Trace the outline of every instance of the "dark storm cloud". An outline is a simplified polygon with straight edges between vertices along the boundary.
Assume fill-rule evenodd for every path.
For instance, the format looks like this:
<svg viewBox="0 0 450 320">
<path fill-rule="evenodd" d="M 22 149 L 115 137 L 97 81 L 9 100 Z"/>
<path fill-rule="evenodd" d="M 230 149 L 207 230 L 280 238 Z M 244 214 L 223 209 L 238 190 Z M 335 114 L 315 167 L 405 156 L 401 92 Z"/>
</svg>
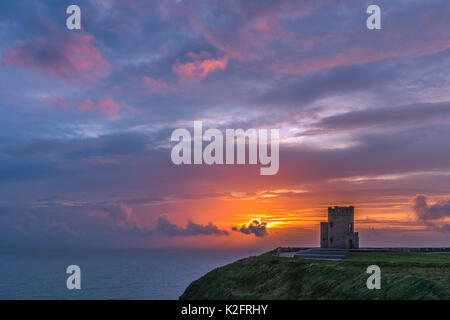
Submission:
<svg viewBox="0 0 450 320">
<path fill-rule="evenodd" d="M 209 235 L 229 235 L 228 231 L 219 229 L 218 227 L 211 222 L 205 225 L 195 223 L 190 219 L 185 227 L 178 226 L 170 222 L 167 216 L 160 216 L 157 221 L 155 228 L 150 232 L 171 237 L 180 236 L 186 236 Z"/>
<path fill-rule="evenodd" d="M 234 231 L 240 232 L 244 234 L 249 235 L 253 234 L 257 237 L 263 237 L 268 235 L 267 228 L 267 222 L 255 220 L 247 224 L 244 224 L 240 226 L 233 226 L 232 229 Z"/>
</svg>

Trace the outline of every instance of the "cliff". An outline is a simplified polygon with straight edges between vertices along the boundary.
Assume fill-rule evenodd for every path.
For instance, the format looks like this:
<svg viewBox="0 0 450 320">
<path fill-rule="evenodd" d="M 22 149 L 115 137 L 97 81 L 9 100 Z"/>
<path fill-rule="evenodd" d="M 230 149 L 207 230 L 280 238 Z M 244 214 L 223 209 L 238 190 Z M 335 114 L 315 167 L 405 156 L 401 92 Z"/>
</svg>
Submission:
<svg viewBox="0 0 450 320">
<path fill-rule="evenodd" d="M 242 259 L 228 265 L 213 270 L 197 280 L 191 283 L 179 299 L 324 299 L 450 299 L 450 253 L 400 253 L 378 252 L 352 252 L 343 260 L 339 262 L 307 260 L 290 258 L 281 258 L 273 256 L 273 251 L 259 256 Z M 367 266 L 377 264 L 381 269 L 381 290 L 368 290 L 365 283 L 370 275 L 366 273 Z"/>
</svg>

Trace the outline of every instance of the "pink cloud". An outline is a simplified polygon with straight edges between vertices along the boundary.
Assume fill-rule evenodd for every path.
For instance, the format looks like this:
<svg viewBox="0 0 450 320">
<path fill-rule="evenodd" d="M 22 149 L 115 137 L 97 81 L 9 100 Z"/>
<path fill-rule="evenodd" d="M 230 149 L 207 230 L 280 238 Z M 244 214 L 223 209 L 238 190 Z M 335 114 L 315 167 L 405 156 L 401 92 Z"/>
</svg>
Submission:
<svg viewBox="0 0 450 320">
<path fill-rule="evenodd" d="M 104 114 L 110 117 L 115 118 L 124 105 L 120 104 L 116 102 L 110 97 L 109 96 L 99 101 L 98 106 L 99 110 Z"/>
<path fill-rule="evenodd" d="M 102 99 L 101 99 L 96 103 L 90 99 L 85 99 L 81 101 L 78 105 L 78 109 L 82 112 L 89 111 L 99 111 L 110 118 L 116 118 L 120 112 L 123 108 L 128 107 L 125 103 L 119 103 L 115 101 L 112 97 L 108 96 Z"/>
<path fill-rule="evenodd" d="M 18 43 L 15 47 L 4 50 L 3 62 L 8 65 L 13 65 L 27 69 L 47 73 L 62 78 L 70 82 L 75 79 L 80 78 L 92 81 L 104 76 L 110 69 L 110 63 L 103 59 L 101 52 L 94 46 L 95 40 L 90 34 L 84 34 L 73 33 L 62 36 L 57 34 L 46 37 L 24 40 Z"/>
<path fill-rule="evenodd" d="M 65 108 L 70 106 L 73 107 L 78 107 L 79 112 L 92 111 L 99 111 L 110 118 L 114 118 L 118 116 L 119 112 L 124 108 L 131 108 L 126 103 L 122 103 L 116 102 L 112 97 L 108 96 L 101 99 L 96 103 L 91 99 L 86 98 L 80 102 L 72 101 L 67 101 L 60 97 L 47 97 L 42 100 L 43 104 L 48 105 L 54 105 Z"/>
<path fill-rule="evenodd" d="M 308 34 L 296 29 L 297 20 L 327 5 L 326 1 L 315 1 L 301 6 L 295 1 L 279 1 L 276 6 L 270 4 L 258 6 L 244 5 L 235 11 L 224 3 L 225 9 L 232 24 L 227 24 L 226 28 L 213 24 L 197 12 L 202 12 L 185 6 L 182 13 L 189 18 L 192 28 L 198 31 L 208 43 L 214 47 L 225 57 L 245 63 L 246 68 L 292 74 L 304 74 L 318 70 L 342 66 L 369 63 L 381 60 L 403 57 L 418 57 L 439 52 L 450 48 L 450 33 L 443 26 L 447 20 L 450 7 L 442 7 L 437 10 L 417 15 L 414 25 L 423 26 L 411 35 L 411 21 L 406 18 L 386 20 L 383 25 L 390 32 L 370 33 L 361 33 L 359 29 L 342 30 L 337 33 L 331 29 L 329 34 Z"/>
<path fill-rule="evenodd" d="M 167 83 L 159 79 L 155 79 L 148 76 L 144 76 L 142 79 L 142 82 L 149 87 L 152 91 L 159 92 L 163 90 L 167 87 Z"/>
<path fill-rule="evenodd" d="M 210 73 L 216 70 L 223 70 L 227 68 L 228 58 L 216 59 L 205 58 L 205 54 L 203 53 L 200 54 L 188 53 L 188 56 L 195 60 L 192 62 L 182 63 L 178 61 L 174 65 L 172 69 L 174 73 L 178 75 L 180 81 L 185 82 L 191 82 L 206 77 Z"/>
</svg>

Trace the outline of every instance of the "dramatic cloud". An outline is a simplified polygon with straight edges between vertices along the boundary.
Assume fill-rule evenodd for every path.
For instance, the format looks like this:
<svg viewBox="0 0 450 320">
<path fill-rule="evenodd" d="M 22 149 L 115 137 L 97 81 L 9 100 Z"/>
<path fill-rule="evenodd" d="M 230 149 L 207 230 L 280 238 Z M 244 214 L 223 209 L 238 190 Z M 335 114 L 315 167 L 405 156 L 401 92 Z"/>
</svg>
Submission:
<svg viewBox="0 0 450 320">
<path fill-rule="evenodd" d="M 256 220 L 254 220 L 250 222 L 251 223 L 241 225 L 241 226 L 236 227 L 236 226 L 232 227 L 232 230 L 235 231 L 243 233 L 247 235 L 253 234 L 257 237 L 263 237 L 267 235 L 268 235 L 267 228 L 267 222 Z"/>
<path fill-rule="evenodd" d="M 0 217 L 0 243 L 16 243 L 19 239 L 34 244 L 33 238 L 48 238 L 51 230 L 56 232 L 50 242 L 60 245 L 59 239 L 71 236 L 74 242 L 93 243 L 94 239 L 126 245 L 241 246 L 255 242 L 252 234 L 258 238 L 258 245 L 272 247 L 275 241 L 297 244 L 303 231 L 307 245 L 317 245 L 318 222 L 329 202 L 355 205 L 358 213 L 371 218 L 379 237 L 362 236 L 364 246 L 416 245 L 408 242 L 417 236 L 421 245 L 449 245 L 450 238 L 441 232 L 448 220 L 447 201 L 432 202 L 450 188 L 450 76 L 450 30 L 448 26 L 449 0 L 378 0 L 382 13 L 382 30 L 366 30 L 366 1 L 276 0 L 103 1 L 83 2 L 83 30 L 67 30 L 64 21 L 66 4 L 59 1 L 0 1 L 1 36 L 0 41 L 0 123 L 0 205 L 16 208 Z M 209 128 L 280 128 L 280 171 L 275 177 L 260 176 L 258 166 L 175 166 L 170 159 L 170 136 L 175 128 L 191 128 L 193 120 L 203 120 Z M 241 225 L 243 212 L 256 212 L 264 221 Z M 427 194 L 429 198 L 414 198 L 417 219 L 411 220 L 407 214 L 412 211 L 410 200 L 417 194 Z M 195 235 L 226 235 L 230 236 L 196 239 Z M 389 238 L 383 238 L 387 229 L 395 230 Z M 277 232 L 268 231 L 272 223 L 277 224 Z M 170 220 L 161 214 L 176 212 Z"/>
</svg>

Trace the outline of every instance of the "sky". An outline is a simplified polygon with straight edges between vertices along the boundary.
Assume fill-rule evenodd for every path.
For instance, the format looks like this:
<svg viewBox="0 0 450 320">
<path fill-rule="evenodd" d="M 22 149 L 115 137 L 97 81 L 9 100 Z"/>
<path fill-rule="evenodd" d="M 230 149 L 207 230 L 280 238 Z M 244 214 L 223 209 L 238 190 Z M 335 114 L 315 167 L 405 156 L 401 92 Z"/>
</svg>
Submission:
<svg viewBox="0 0 450 320">
<path fill-rule="evenodd" d="M 450 3 L 446 0 L 346 1 L 184 0 L 135 1 L 115 0 L 72 1 L 58 0 L 32 1 L 0 1 L 0 247 L 77 246 L 216 248 L 274 248 L 278 246 L 319 246 L 319 221 L 326 221 L 328 206 L 355 206 L 355 229 L 359 232 L 360 246 L 450 246 Z M 203 121 L 204 128 L 280 128 L 280 166 L 277 175 L 261 176 L 258 165 L 174 165 L 171 160 L 171 134 L 177 127 L 192 130 L 194 121 Z M 80 5 L 82 30 L 66 29 L 66 8 L 72 4 Z M 381 30 L 366 29 L 367 7 L 373 3 L 381 7 Z"/>
</svg>

